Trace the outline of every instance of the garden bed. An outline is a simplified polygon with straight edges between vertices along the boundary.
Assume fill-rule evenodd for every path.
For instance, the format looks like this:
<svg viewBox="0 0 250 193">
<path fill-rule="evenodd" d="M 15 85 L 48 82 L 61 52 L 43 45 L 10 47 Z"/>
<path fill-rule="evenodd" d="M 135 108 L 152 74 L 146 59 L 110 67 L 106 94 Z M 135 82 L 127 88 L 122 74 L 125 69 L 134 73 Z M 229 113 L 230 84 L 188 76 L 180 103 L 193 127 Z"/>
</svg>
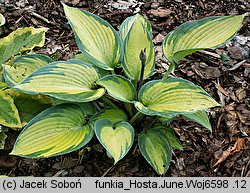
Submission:
<svg viewBox="0 0 250 193">
<path fill-rule="evenodd" d="M 171 165 L 165 176 L 250 176 L 250 97 L 249 93 L 250 75 L 250 19 L 246 16 L 243 26 L 235 38 L 226 45 L 215 50 L 194 53 L 181 61 L 179 68 L 174 71 L 175 76 L 184 78 L 202 87 L 217 101 L 223 104 L 222 108 L 215 108 L 210 110 L 209 115 L 213 130 L 212 134 L 201 126 L 189 121 L 183 117 L 175 120 L 170 124 L 183 145 L 184 151 L 174 150 Z M 161 78 L 169 65 L 162 58 L 161 44 L 163 39 L 169 32 L 185 22 L 210 16 L 235 15 L 250 12 L 250 3 L 244 0 L 234 1 L 206 1 L 202 0 L 194 1 L 182 0 L 160 1 L 142 1 L 129 4 L 118 4 L 117 2 L 96 0 L 92 1 L 84 1 L 76 0 L 68 1 L 64 0 L 68 5 L 78 7 L 99 15 L 117 29 L 124 19 L 138 12 L 147 17 L 152 24 L 155 47 L 157 52 L 156 57 L 156 69 L 151 79 Z M 92 139 L 90 143 L 79 151 L 60 156 L 44 159 L 30 159 L 9 155 L 19 132 L 8 129 L 5 147 L 0 153 L 0 175 L 17 176 L 137 176 L 159 176 L 142 156 L 137 146 L 135 144 L 129 153 L 113 167 L 113 160 L 108 157 L 105 151 L 96 138 Z M 29 0 L 1 1 L 0 11 L 6 19 L 6 23 L 1 29 L 1 37 L 4 37 L 17 28 L 29 26 L 40 27 L 47 27 L 45 47 L 36 51 L 50 55 L 53 59 L 67 60 L 79 51 L 74 39 L 73 32 L 67 22 L 62 5 L 59 0 L 41 0 L 37 1 Z M 233 153 L 223 160 L 225 153 L 230 147 L 235 145 L 240 150 Z M 222 53 L 228 56 L 225 60 L 220 59 Z M 218 159 L 223 161 L 219 163 Z"/>
</svg>

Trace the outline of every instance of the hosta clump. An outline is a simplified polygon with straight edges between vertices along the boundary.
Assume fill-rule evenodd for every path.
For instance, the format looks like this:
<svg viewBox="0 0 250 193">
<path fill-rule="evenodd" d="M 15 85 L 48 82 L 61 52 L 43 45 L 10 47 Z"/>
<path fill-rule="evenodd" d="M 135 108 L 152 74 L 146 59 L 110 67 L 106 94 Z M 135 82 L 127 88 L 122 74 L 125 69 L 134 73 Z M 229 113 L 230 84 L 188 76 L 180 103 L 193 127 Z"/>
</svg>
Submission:
<svg viewBox="0 0 250 193">
<path fill-rule="evenodd" d="M 44 65 L 54 61 L 47 56 L 31 53 L 24 55 L 23 54 L 31 51 L 35 47 L 41 47 L 44 45 L 46 28 L 40 28 L 26 27 L 24 28 L 20 28 L 16 30 L 4 38 L 0 39 L 0 85 L 0 124 L 7 127 L 17 130 L 22 128 L 25 125 L 36 115 L 50 106 L 52 102 L 50 98 L 46 96 L 36 95 L 28 95 L 23 93 L 19 93 L 11 88 L 24 79 L 37 69 Z M 0 133 L 1 136 L 1 130 Z"/>
<path fill-rule="evenodd" d="M 64 5 L 64 11 L 74 32 L 77 44 L 82 53 L 67 61 L 51 62 L 38 68 L 22 80 L 15 80 L 12 73 L 8 73 L 5 66 L 5 78 L 7 83 L 18 92 L 33 95 L 41 94 L 51 97 L 55 104 L 32 119 L 24 128 L 18 138 L 11 154 L 33 158 L 47 157 L 64 154 L 81 148 L 89 142 L 94 135 L 114 160 L 114 165 L 126 155 L 136 140 L 141 153 L 158 174 L 163 175 L 167 170 L 171 160 L 172 148 L 182 150 L 182 146 L 171 128 L 164 125 L 181 114 L 191 120 L 199 123 L 211 131 L 211 126 L 205 110 L 220 105 L 202 88 L 184 79 L 175 77 L 168 77 L 170 70 L 176 67 L 181 59 L 189 54 L 202 49 L 215 48 L 225 43 L 234 36 L 239 29 L 245 15 L 236 16 L 212 17 L 186 23 L 167 35 L 163 43 L 163 51 L 166 58 L 170 63 L 170 69 L 160 80 L 149 80 L 154 71 L 155 65 L 155 52 L 152 40 L 152 30 L 149 21 L 139 14 L 128 18 L 122 23 L 119 29 L 120 37 L 112 26 L 99 17 L 86 11 Z M 116 75 L 116 68 L 122 68 L 123 72 Z"/>
<path fill-rule="evenodd" d="M 19 28 L 4 38 L 0 39 L 0 87 L 0 148 L 3 150 L 6 136 L 5 132 L 10 128 L 15 130 L 19 130 L 28 123 L 31 119 L 42 111 L 51 106 L 53 104 L 50 97 L 39 95 L 29 95 L 22 93 L 20 93 L 9 87 L 12 87 L 24 79 L 37 69 L 44 65 L 53 61 L 52 59 L 45 55 L 30 53 L 34 47 L 41 47 L 44 45 L 46 28 L 40 28 L 26 27 L 24 28 Z M 0 13 L 0 26 L 5 24 L 5 20 Z"/>
</svg>

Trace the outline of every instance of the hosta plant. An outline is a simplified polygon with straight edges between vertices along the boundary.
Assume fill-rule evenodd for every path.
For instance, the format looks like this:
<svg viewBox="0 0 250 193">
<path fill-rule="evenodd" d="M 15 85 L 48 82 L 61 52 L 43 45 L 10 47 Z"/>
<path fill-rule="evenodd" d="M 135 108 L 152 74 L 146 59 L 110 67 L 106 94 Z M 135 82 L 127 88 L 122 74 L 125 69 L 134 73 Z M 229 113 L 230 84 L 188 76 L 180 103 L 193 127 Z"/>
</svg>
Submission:
<svg viewBox="0 0 250 193">
<path fill-rule="evenodd" d="M 172 149 L 183 149 L 173 130 L 166 125 L 177 116 L 182 115 L 202 125 L 211 131 L 211 126 L 205 109 L 220 106 L 205 90 L 189 81 L 176 77 L 170 77 L 169 72 L 176 67 L 182 58 L 196 51 L 209 48 L 215 48 L 224 44 L 234 36 L 241 26 L 244 15 L 234 16 L 211 17 L 183 24 L 166 36 L 162 46 L 164 54 L 170 64 L 170 68 L 160 80 L 150 80 L 155 68 L 155 52 L 152 40 L 152 29 L 149 21 L 140 14 L 127 18 L 120 26 L 119 33 L 108 23 L 98 16 L 83 10 L 64 5 L 64 11 L 74 32 L 77 44 L 82 53 L 67 61 L 57 61 L 51 62 L 41 57 L 40 59 L 49 63 L 33 69 L 27 68 L 33 71 L 27 77 L 20 79 L 15 76 L 14 69 L 10 70 L 8 65 L 3 64 L 5 82 L 16 92 L 34 96 L 49 96 L 53 101 L 53 106 L 45 110 L 33 118 L 24 128 L 18 137 L 13 150 L 10 154 L 31 158 L 37 158 L 48 157 L 65 154 L 82 148 L 95 136 L 106 150 L 108 155 L 113 158 L 115 164 L 125 156 L 136 142 L 142 155 L 158 174 L 163 175 L 168 169 L 171 159 Z M 15 71 L 23 66 L 17 65 Z"/>
<path fill-rule="evenodd" d="M 29 95 L 22 93 L 20 93 L 11 88 L 18 82 L 22 80 L 29 75 L 34 71 L 43 65 L 50 63 L 53 60 L 48 57 L 43 55 L 31 53 L 32 49 L 35 47 L 41 47 L 44 45 L 46 28 L 40 28 L 26 27 L 24 28 L 20 28 L 8 35 L 7 37 L 0 39 L 0 87 L 0 149 L 4 148 L 4 142 L 6 137 L 5 132 L 10 128 L 15 130 L 19 130 L 29 122 L 33 117 L 39 113 L 52 105 L 52 101 L 49 97 L 40 95 Z M 4 17 L 2 20 L 0 14 L 0 24 L 4 26 Z M 3 69 L 4 71 L 4 78 L 3 75 Z"/>
</svg>

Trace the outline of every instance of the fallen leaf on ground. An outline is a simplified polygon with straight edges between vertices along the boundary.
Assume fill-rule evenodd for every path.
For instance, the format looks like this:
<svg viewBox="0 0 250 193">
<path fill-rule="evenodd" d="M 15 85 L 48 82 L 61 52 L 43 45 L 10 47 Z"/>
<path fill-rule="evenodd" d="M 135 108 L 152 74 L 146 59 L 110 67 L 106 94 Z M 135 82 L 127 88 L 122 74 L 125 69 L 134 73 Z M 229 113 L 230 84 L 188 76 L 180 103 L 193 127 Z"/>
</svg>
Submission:
<svg viewBox="0 0 250 193">
<path fill-rule="evenodd" d="M 231 155 L 235 155 L 233 154 L 240 152 L 244 145 L 245 138 L 238 138 L 236 142 L 233 147 L 233 151 L 229 154 Z"/>
<path fill-rule="evenodd" d="M 227 150 L 223 151 L 219 156 L 216 156 L 213 162 L 214 163 L 213 166 L 214 167 L 226 160 L 230 155 L 234 155 L 235 153 L 240 152 L 243 147 L 245 139 L 246 138 L 238 138 L 234 145 L 235 146 L 230 146 Z"/>
<path fill-rule="evenodd" d="M 223 87 L 219 84 L 215 82 L 214 81 L 215 85 L 215 86 L 217 89 L 219 91 L 226 96 L 229 96 L 228 92 L 223 89 L 225 88 L 221 88 Z"/>
<path fill-rule="evenodd" d="M 243 88 L 239 88 L 241 89 L 236 90 L 236 96 L 240 102 L 241 101 L 247 96 L 247 93 L 245 89 Z"/>
</svg>

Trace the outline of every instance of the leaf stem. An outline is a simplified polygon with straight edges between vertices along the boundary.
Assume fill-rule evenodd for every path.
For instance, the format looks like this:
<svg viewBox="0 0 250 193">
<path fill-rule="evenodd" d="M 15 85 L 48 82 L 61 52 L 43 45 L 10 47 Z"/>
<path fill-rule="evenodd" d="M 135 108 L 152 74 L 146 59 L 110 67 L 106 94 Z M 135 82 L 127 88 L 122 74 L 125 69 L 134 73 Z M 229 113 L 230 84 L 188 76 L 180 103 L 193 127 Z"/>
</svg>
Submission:
<svg viewBox="0 0 250 193">
<path fill-rule="evenodd" d="M 124 103 L 125 107 L 128 112 L 131 118 L 133 115 L 133 111 L 130 103 Z"/>
<path fill-rule="evenodd" d="M 142 113 L 138 111 L 130 120 L 129 123 L 132 124 L 139 118 L 144 115 Z"/>
<path fill-rule="evenodd" d="M 118 108 L 112 101 L 105 96 L 102 96 L 101 99 L 104 103 L 112 107 L 117 108 Z"/>
<path fill-rule="evenodd" d="M 135 79 L 136 80 L 132 80 L 132 82 L 136 90 L 137 90 L 137 80 Z"/>
<path fill-rule="evenodd" d="M 135 100 L 137 100 L 138 96 L 137 95 L 138 91 L 137 93 L 137 80 L 135 79 L 136 80 L 132 80 L 132 82 L 134 86 L 136 91 L 136 95 Z"/>
<path fill-rule="evenodd" d="M 156 116 L 156 117 L 145 130 L 147 130 L 151 128 L 154 124 L 156 121 L 157 123 L 157 121 L 159 117 L 160 116 Z"/>
<path fill-rule="evenodd" d="M 170 73 L 171 73 L 174 68 L 175 70 L 175 64 L 173 63 L 171 63 L 168 69 L 163 76 L 162 80 L 163 79 L 166 79 Z"/>
<path fill-rule="evenodd" d="M 95 106 L 98 111 L 101 111 L 101 109 L 97 103 L 96 101 L 93 101 L 94 106 Z"/>
</svg>

